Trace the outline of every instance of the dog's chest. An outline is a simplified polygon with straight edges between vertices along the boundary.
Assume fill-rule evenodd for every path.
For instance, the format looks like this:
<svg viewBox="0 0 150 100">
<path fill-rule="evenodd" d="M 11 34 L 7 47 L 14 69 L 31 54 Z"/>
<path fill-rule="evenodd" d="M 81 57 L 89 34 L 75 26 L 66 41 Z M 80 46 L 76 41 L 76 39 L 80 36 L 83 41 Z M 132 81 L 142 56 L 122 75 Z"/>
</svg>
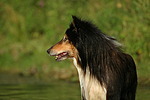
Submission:
<svg viewBox="0 0 150 100">
<path fill-rule="evenodd" d="M 81 89 L 81 93 L 82 97 L 86 99 L 87 100 L 106 100 L 106 91 L 105 87 L 101 86 L 101 85 L 98 81 L 98 80 L 93 77 L 92 78 L 88 69 L 86 69 L 86 74 L 84 75 L 83 71 L 80 66 L 79 67 L 77 63 L 75 59 L 74 61 L 74 65 L 76 66 L 79 76 L 80 85 Z"/>
</svg>

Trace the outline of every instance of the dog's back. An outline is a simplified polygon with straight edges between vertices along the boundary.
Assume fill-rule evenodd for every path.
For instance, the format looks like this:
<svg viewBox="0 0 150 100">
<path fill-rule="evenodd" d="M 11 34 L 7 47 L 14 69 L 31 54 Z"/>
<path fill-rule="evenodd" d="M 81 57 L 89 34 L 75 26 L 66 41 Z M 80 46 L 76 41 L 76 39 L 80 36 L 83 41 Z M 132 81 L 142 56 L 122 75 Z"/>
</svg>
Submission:
<svg viewBox="0 0 150 100">
<path fill-rule="evenodd" d="M 112 62 L 116 62 L 116 64 L 119 64 L 118 67 L 115 68 L 116 72 L 108 71 L 107 75 L 108 74 L 110 78 L 108 79 L 107 90 L 107 100 L 135 100 L 135 96 L 137 84 L 137 80 L 136 67 L 134 62 L 131 56 L 127 54 L 122 53 L 119 58 L 120 59 L 116 58 L 112 58 Z M 118 68 L 119 66 L 120 68 L 119 70 Z M 118 61 L 119 60 L 121 61 Z"/>
</svg>

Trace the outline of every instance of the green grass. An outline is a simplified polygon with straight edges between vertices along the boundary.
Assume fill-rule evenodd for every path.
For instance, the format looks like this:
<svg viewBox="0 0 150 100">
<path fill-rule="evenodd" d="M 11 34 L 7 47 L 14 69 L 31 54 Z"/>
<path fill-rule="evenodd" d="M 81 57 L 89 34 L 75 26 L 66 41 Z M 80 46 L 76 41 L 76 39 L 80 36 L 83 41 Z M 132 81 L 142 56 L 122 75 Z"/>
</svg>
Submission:
<svg viewBox="0 0 150 100">
<path fill-rule="evenodd" d="M 124 51 L 132 55 L 135 60 L 137 67 L 139 77 L 149 77 L 150 69 L 150 37 L 150 33 L 147 32 L 150 26 L 150 8 L 150 4 L 149 0 L 127 0 L 123 1 L 103 0 L 79 0 L 81 1 L 73 0 L 26 0 L 22 1 L 18 0 L 0 0 L 0 15 L 1 13 L 0 20 L 0 66 L 0 70 L 9 70 L 11 71 L 16 70 L 25 73 L 29 73 L 36 72 L 41 74 L 48 73 L 54 70 L 69 70 L 73 71 L 72 64 L 68 61 L 61 62 L 59 63 L 54 61 L 54 58 L 50 57 L 46 54 L 46 50 L 55 43 L 62 38 L 62 37 L 67 27 L 68 28 L 71 21 L 71 15 L 75 15 L 80 17 L 84 19 L 90 20 L 94 23 L 105 33 L 109 35 L 117 38 L 123 45 Z"/>
</svg>

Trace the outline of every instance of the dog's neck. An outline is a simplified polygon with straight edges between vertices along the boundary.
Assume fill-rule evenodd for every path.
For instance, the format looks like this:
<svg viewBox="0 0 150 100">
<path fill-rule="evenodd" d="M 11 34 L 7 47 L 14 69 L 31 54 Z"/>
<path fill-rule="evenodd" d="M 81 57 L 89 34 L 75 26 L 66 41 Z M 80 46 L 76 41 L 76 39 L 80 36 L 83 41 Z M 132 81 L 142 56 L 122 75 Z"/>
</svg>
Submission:
<svg viewBox="0 0 150 100">
<path fill-rule="evenodd" d="M 86 74 L 81 67 L 81 64 L 79 63 L 80 61 L 80 57 L 79 59 L 73 58 L 73 62 L 78 72 L 80 84 L 81 90 L 82 99 L 85 100 L 106 100 L 106 91 L 105 87 L 101 86 L 101 85 L 96 78 L 92 77 L 90 74 L 89 67 L 86 68 Z"/>
</svg>

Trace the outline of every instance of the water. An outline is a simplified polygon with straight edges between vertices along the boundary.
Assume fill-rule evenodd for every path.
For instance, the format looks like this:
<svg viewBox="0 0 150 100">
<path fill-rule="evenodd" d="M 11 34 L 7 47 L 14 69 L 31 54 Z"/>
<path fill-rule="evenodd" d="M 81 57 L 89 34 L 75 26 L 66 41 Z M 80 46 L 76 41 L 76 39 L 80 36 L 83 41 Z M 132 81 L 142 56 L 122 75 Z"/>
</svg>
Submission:
<svg viewBox="0 0 150 100">
<path fill-rule="evenodd" d="M 78 92 L 77 88 L 78 88 L 74 83 L 70 83 L 70 84 L 65 82 L 63 83 L 61 82 L 57 83 L 54 83 L 56 84 L 50 83 L 49 85 L 47 84 L 1 84 L 0 87 L 0 100 L 79 100 L 80 98 L 80 94 Z M 66 83 L 67 84 L 63 84 L 65 83 Z M 70 87 L 67 87 L 68 86 Z"/>
<path fill-rule="evenodd" d="M 80 90 L 78 82 L 63 81 L 59 80 L 53 80 L 45 79 L 43 80 L 38 78 L 32 77 L 23 77 L 16 75 L 14 75 L 6 73 L 0 73 L 0 100 L 80 100 Z"/>
<path fill-rule="evenodd" d="M 0 75 L 0 100 L 80 100 L 80 92 L 79 83 L 77 82 L 61 81 L 55 80 L 47 81 L 39 79 L 38 80 L 32 77 L 15 77 L 11 75 L 6 75 Z M 138 87 L 137 96 L 137 100 L 150 100 L 150 86 L 140 86 Z"/>
</svg>

